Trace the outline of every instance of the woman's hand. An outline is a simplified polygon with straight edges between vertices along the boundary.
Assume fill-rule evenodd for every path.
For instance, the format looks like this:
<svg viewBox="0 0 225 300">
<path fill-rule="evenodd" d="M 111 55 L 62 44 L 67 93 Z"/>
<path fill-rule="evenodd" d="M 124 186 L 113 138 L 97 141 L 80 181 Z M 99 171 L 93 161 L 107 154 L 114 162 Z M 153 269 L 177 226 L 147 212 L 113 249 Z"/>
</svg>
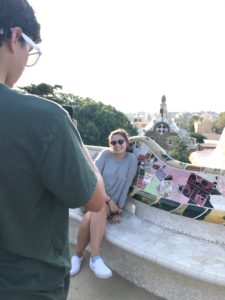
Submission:
<svg viewBox="0 0 225 300">
<path fill-rule="evenodd" d="M 112 199 L 111 199 L 107 201 L 108 205 L 109 205 L 110 211 L 112 214 L 120 214 L 122 211 L 122 209 L 121 209 L 114 203 Z"/>
<path fill-rule="evenodd" d="M 109 216 L 108 219 L 111 224 L 117 224 L 121 222 L 121 216 L 118 214 L 113 214 Z"/>
<path fill-rule="evenodd" d="M 107 201 L 107 203 L 109 207 L 110 211 L 110 215 L 109 215 L 108 219 L 111 224 L 117 224 L 121 222 L 121 215 L 120 215 L 122 211 L 122 209 L 120 209 L 117 205 L 117 203 L 116 205 L 110 197 Z"/>
</svg>

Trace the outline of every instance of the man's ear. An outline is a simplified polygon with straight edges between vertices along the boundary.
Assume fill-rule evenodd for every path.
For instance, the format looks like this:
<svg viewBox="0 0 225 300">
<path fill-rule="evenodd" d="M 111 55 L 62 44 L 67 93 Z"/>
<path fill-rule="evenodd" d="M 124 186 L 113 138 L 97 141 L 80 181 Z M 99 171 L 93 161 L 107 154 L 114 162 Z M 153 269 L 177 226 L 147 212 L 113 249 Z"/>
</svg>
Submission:
<svg viewBox="0 0 225 300">
<path fill-rule="evenodd" d="M 14 53 L 15 53 L 17 45 L 21 36 L 22 32 L 21 28 L 19 27 L 15 27 L 11 29 L 11 36 L 9 40 L 8 39 L 8 43 L 10 50 Z"/>
</svg>

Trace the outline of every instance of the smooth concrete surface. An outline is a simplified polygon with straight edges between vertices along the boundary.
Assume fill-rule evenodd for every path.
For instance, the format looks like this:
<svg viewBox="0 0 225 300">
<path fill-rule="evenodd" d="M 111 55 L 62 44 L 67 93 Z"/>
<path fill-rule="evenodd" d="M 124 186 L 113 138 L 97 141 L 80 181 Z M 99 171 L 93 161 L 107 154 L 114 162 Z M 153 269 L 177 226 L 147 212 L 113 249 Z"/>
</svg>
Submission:
<svg viewBox="0 0 225 300">
<path fill-rule="evenodd" d="M 111 278 L 107 279 L 98 279 L 93 272 L 89 267 L 89 253 L 85 253 L 85 257 L 80 273 L 76 276 L 71 278 L 69 294 L 67 300 L 130 300 L 138 300 L 136 299 L 145 300 L 163 300 L 163 298 L 158 297 L 154 295 L 143 289 L 136 286 L 132 283 L 126 280 L 114 272 Z M 72 254 L 72 248 L 71 251 Z"/>
</svg>

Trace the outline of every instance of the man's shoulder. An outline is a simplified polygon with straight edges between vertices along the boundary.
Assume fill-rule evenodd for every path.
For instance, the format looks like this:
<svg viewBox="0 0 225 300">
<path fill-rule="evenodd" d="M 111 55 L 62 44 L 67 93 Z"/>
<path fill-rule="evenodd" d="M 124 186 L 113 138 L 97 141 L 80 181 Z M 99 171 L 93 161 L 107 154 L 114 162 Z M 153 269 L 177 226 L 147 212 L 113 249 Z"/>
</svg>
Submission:
<svg viewBox="0 0 225 300">
<path fill-rule="evenodd" d="M 34 137 L 45 135 L 53 135 L 59 130 L 68 130 L 65 128 L 71 128 L 72 126 L 68 114 L 62 107 L 62 106 L 50 100 L 34 95 L 29 94 L 25 94 L 17 90 L 7 88 L 0 90 L 0 116 L 1 120 L 7 122 L 9 115 L 11 120 L 13 120 L 13 124 L 17 124 L 17 127 L 21 129 L 20 132 L 32 132 L 32 136 L 36 136 Z"/>
<path fill-rule="evenodd" d="M 61 121 L 59 120 L 67 115 L 67 114 L 64 109 L 60 105 L 55 102 L 39 96 L 31 94 L 24 94 L 23 92 L 19 91 L 12 91 L 12 96 L 13 98 L 14 96 L 18 103 L 19 108 L 23 108 L 24 114 L 28 115 L 29 114 L 32 116 L 37 116 L 34 118 L 39 118 L 44 122 L 48 121 L 46 122 L 50 123 L 51 121 L 54 122 Z M 21 114 L 22 113 L 22 109 L 21 110 Z M 15 100 L 14 103 L 15 105 Z"/>
<path fill-rule="evenodd" d="M 24 100 L 24 105 L 28 106 L 31 109 L 37 110 L 41 110 L 43 112 L 60 113 L 60 114 L 64 111 L 60 105 L 55 102 L 45 98 L 38 96 L 29 94 L 21 95 L 20 93 L 20 97 Z"/>
</svg>

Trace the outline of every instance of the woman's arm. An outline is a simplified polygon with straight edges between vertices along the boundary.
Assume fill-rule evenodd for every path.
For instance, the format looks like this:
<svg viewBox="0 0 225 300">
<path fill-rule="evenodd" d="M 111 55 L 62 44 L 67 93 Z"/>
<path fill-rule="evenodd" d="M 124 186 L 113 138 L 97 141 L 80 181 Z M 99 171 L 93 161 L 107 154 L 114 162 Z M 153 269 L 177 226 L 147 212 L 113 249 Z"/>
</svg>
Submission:
<svg viewBox="0 0 225 300">
<path fill-rule="evenodd" d="M 136 174 L 137 170 L 137 166 L 138 162 L 136 157 L 134 154 L 130 154 L 130 162 L 129 167 L 127 171 L 127 179 L 123 189 L 122 193 L 118 202 L 118 206 L 121 208 L 123 208 L 125 204 L 127 197 L 129 189 L 133 181 L 134 177 Z"/>
<path fill-rule="evenodd" d="M 95 160 L 94 162 L 96 166 L 101 174 L 103 173 L 103 171 L 106 161 L 108 158 L 108 154 L 109 150 L 107 149 L 103 149 L 98 155 Z"/>
</svg>

